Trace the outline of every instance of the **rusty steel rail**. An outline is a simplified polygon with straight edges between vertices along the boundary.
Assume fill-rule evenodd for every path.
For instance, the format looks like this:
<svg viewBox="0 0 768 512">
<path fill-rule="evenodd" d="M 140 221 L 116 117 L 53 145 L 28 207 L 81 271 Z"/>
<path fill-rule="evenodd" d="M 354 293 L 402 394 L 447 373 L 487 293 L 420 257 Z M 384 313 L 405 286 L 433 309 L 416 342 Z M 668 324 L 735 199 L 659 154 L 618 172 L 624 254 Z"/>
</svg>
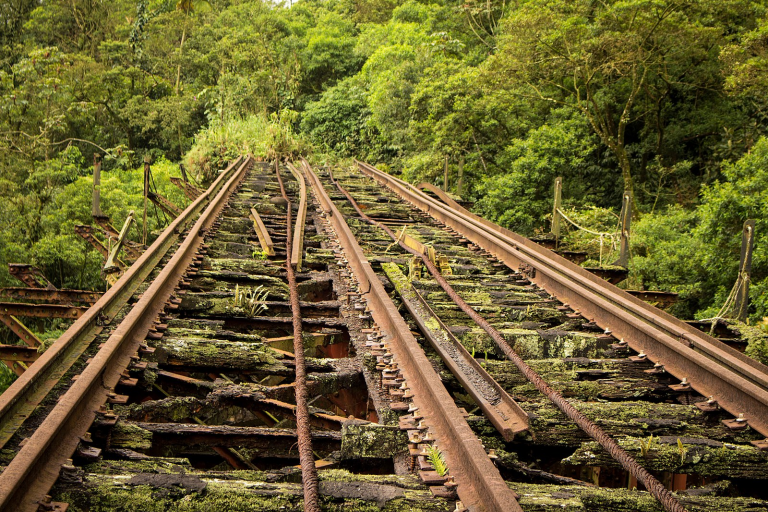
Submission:
<svg viewBox="0 0 768 512">
<path fill-rule="evenodd" d="M 241 158 L 237 158 L 198 200 L 194 202 L 177 218 L 108 291 L 59 337 L 31 367 L 0 396 L 0 447 L 4 446 L 10 438 L 96 337 L 127 302 L 138 287 L 155 268 L 162 258 L 177 240 L 180 233 L 205 206 L 224 184 Z"/>
<path fill-rule="evenodd" d="M 721 408 L 737 416 L 742 415 L 755 430 L 768 437 L 768 368 L 668 314 L 634 297 L 554 253 L 525 238 L 466 211 L 450 207 L 431 198 L 414 187 L 365 163 L 357 162 L 359 168 L 404 199 L 492 254 L 509 266 L 522 272 L 535 283 L 601 327 L 626 340 L 629 346 L 656 362 L 663 364 L 666 371 L 679 379 L 686 379 L 692 388 L 706 397 L 713 396 Z"/>
<path fill-rule="evenodd" d="M 508 512 L 522 510 L 513 493 L 507 486 L 496 467 L 487 455 L 484 448 L 467 423 L 437 374 L 433 370 L 429 361 L 382 285 L 346 222 L 311 168 L 307 167 L 306 171 L 314 194 L 332 224 L 352 270 L 362 290 L 367 290 L 366 295 L 373 319 L 388 336 L 391 348 L 407 378 L 409 388 L 413 390 L 419 410 L 429 423 L 447 460 L 448 465 L 458 484 L 457 492 L 464 505 L 471 510 Z"/>
<path fill-rule="evenodd" d="M 426 189 L 434 194 L 445 203 L 449 206 L 460 211 L 467 211 L 462 207 L 445 192 L 438 187 L 432 184 L 426 182 L 422 182 L 416 185 L 416 189 Z"/>
<path fill-rule="evenodd" d="M 429 305 L 422 295 L 411 283 L 406 290 L 398 290 L 406 308 L 413 318 L 422 333 L 443 361 L 446 366 L 457 379 L 501 435 L 508 442 L 512 441 L 517 434 L 529 430 L 529 416 L 469 353 Z M 496 395 L 495 400 L 489 400 L 469 375 L 472 372 L 485 383 L 486 388 L 491 388 Z M 439 338 L 439 331 L 458 354 L 453 355 L 443 346 L 445 342 Z M 434 322 L 437 328 L 429 326 L 430 321 Z M 459 357 L 463 364 L 458 364 Z M 389 270 L 385 270 L 389 276 Z"/>
<path fill-rule="evenodd" d="M 145 339 L 157 316 L 161 312 L 202 243 L 202 235 L 211 225 L 224 206 L 230 194 L 244 176 L 254 158 L 238 158 L 214 183 L 206 193 L 188 207 L 164 232 L 161 236 L 108 292 L 74 325 L 57 342 L 77 340 L 85 333 L 94 337 L 92 326 L 101 313 L 115 306 L 121 292 L 126 293 L 137 278 L 145 279 L 188 221 L 207 204 L 209 205 L 199 217 L 173 256 L 81 373 L 66 393 L 59 397 L 58 402 L 0 475 L 0 511 L 34 511 L 58 477 L 61 466 L 71 455 L 76 448 L 80 437 L 85 434 L 95 418 L 97 409 L 106 401 L 108 393 L 115 386 L 140 344 Z M 31 370 L 45 359 L 50 366 L 57 361 L 52 353 L 55 343 L 15 384 L 23 381 L 28 387 L 35 384 L 34 375 L 38 378 L 45 372 Z M 9 395 L 7 391 L 0 399 L 7 405 L 12 397 L 19 401 L 20 394 Z"/>
<path fill-rule="evenodd" d="M 303 250 L 304 228 L 306 220 L 307 204 L 307 192 L 304 177 L 291 163 L 286 162 L 287 166 L 299 184 L 300 189 L 299 194 L 299 206 L 296 221 L 296 227 L 293 233 L 292 249 L 290 255 L 290 263 L 296 267 L 296 271 L 301 271 L 301 267 Z"/>
<path fill-rule="evenodd" d="M 455 291 L 426 254 L 419 254 L 401 241 L 387 226 L 373 220 L 362 212 L 358 204 L 340 184 L 334 182 L 339 189 L 348 199 L 361 218 L 385 231 L 403 249 L 421 258 L 423 263 L 437 283 L 455 304 L 491 337 L 498 347 L 526 378 L 530 382 L 570 419 L 592 438 L 633 476 L 646 487 L 668 512 L 686 512 L 684 507 L 677 500 L 662 484 L 623 449 L 596 424 L 587 418 L 557 392 L 512 349 L 500 333 L 483 317 L 476 311 Z M 422 300 L 427 309 L 426 301 Z"/>
</svg>

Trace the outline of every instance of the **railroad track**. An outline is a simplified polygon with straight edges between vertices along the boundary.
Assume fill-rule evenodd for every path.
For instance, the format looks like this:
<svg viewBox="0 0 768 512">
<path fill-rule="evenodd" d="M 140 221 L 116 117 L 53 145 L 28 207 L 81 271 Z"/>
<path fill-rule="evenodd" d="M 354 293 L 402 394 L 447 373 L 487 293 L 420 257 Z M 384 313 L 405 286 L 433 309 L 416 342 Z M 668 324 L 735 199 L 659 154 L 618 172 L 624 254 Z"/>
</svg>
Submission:
<svg viewBox="0 0 768 512">
<path fill-rule="evenodd" d="M 0 479 L 1 510 L 180 510 L 370 510 L 550 510 L 577 507 L 593 510 L 752 510 L 768 507 L 756 485 L 766 478 L 767 390 L 766 368 L 519 236 L 472 215 L 446 197 L 434 197 L 360 162 L 355 169 L 313 169 L 305 160 L 282 168 L 243 157 L 234 161 L 105 294 L 0 398 L 3 469 Z M 625 490 L 645 484 L 662 505 L 647 493 Z M 744 498 L 723 497 L 725 480 L 732 480 L 729 493 Z M 710 485 L 694 494 L 687 488 Z"/>
</svg>

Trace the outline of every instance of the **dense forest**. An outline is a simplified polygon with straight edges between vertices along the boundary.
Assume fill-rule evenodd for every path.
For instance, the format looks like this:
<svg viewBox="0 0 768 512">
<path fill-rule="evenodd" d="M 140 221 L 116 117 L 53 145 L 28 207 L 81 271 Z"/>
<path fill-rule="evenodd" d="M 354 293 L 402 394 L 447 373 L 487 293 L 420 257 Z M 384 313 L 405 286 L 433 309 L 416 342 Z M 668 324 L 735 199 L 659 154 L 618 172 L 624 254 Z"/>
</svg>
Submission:
<svg viewBox="0 0 768 512">
<path fill-rule="evenodd" d="M 675 313 L 685 318 L 716 316 L 737 279 L 742 223 L 750 217 L 757 221 L 751 288 L 751 321 L 768 315 L 768 152 L 768 2 L 748 0 L 460 0 L 300 0 L 292 5 L 244 0 L 4 0 L 0 8 L 0 286 L 19 285 L 7 272 L 7 262 L 35 263 L 58 287 L 102 289 L 101 256 L 73 232 L 74 224 L 89 224 L 93 153 L 103 155 L 102 208 L 119 227 L 131 209 L 142 209 L 142 160 L 150 154 L 158 190 L 182 207 L 186 200 L 168 181 L 182 161 L 201 184 L 210 181 L 224 162 L 245 150 L 266 158 L 305 154 L 317 163 L 365 160 L 411 180 L 441 184 L 447 156 L 450 191 L 473 203 L 476 212 L 527 236 L 548 231 L 554 178 L 563 176 L 563 203 L 572 219 L 591 230 L 614 232 L 624 190 L 634 195 L 629 287 L 679 292 Z M 565 239 L 599 257 L 599 240 L 573 230 Z M 168 220 L 152 212 L 148 230 L 161 229 Z"/>
</svg>

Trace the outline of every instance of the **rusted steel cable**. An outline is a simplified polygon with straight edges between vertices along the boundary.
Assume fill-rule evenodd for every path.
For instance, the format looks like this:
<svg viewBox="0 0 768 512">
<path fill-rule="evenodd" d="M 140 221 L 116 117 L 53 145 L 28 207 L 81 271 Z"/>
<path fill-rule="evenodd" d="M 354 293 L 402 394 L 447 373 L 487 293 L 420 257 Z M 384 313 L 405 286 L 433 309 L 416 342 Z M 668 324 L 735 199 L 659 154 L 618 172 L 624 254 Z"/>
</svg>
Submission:
<svg viewBox="0 0 768 512">
<path fill-rule="evenodd" d="M 407 252 L 422 259 L 425 266 L 439 285 L 460 308 L 465 313 L 492 338 L 497 345 L 531 383 L 586 433 L 597 442 L 626 470 L 647 488 L 668 512 L 686 512 L 686 510 L 673 494 L 667 489 L 602 429 L 580 412 L 554 389 L 535 371 L 511 348 L 501 334 L 459 296 L 428 257 L 405 245 L 389 227 L 368 217 L 360 208 L 348 192 L 330 174 L 330 179 L 348 200 L 361 218 L 367 222 L 382 229 Z"/>
<path fill-rule="evenodd" d="M 307 395 L 305 362 L 299 297 L 294 269 L 291 263 L 292 241 L 292 204 L 286 193 L 277 162 L 275 168 L 282 196 L 287 202 L 286 268 L 290 292 L 290 299 L 292 315 L 295 370 L 296 374 L 295 381 L 296 415 L 298 446 L 302 476 L 304 496 L 304 512 L 320 512 L 319 487 L 317 472 L 313 453 Z"/>
</svg>

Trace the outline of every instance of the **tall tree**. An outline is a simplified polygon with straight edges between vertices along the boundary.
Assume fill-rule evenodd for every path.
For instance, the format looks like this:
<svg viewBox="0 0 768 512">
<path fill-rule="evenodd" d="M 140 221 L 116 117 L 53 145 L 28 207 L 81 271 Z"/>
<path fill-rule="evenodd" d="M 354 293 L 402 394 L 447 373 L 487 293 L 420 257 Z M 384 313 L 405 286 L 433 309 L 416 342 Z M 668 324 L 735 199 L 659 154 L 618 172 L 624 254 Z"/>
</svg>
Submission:
<svg viewBox="0 0 768 512">
<path fill-rule="evenodd" d="M 722 88 L 721 81 L 711 64 L 716 58 L 723 32 L 722 28 L 701 23 L 708 5 L 701 0 L 633 0 L 596 2 L 592 0 L 560 1 L 532 0 L 512 13 L 505 25 L 499 52 L 486 66 L 490 80 L 535 100 L 570 106 L 582 114 L 600 139 L 616 158 L 627 192 L 634 194 L 634 164 L 627 148 L 629 131 L 635 123 L 635 134 L 644 128 L 656 136 L 656 153 L 662 152 L 665 128 L 664 110 L 674 91 L 710 91 Z"/>
</svg>

